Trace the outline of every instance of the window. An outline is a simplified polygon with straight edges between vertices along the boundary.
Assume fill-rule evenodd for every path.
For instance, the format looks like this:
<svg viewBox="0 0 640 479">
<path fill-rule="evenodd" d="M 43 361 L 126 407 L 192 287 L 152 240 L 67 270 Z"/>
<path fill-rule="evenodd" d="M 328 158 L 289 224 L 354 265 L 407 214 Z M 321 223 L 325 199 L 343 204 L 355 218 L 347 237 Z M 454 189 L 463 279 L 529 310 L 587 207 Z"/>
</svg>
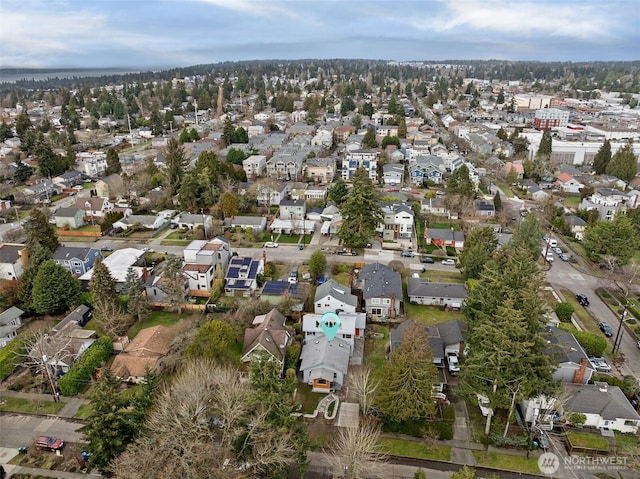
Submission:
<svg viewBox="0 0 640 479">
<path fill-rule="evenodd" d="M 378 316 L 382 315 L 382 309 L 380 308 L 371 308 L 371 314 L 374 315 L 378 315 Z"/>
<path fill-rule="evenodd" d="M 322 379 L 318 379 L 317 382 L 317 384 L 321 385 L 325 385 L 326 384 L 326 380 Z"/>
</svg>

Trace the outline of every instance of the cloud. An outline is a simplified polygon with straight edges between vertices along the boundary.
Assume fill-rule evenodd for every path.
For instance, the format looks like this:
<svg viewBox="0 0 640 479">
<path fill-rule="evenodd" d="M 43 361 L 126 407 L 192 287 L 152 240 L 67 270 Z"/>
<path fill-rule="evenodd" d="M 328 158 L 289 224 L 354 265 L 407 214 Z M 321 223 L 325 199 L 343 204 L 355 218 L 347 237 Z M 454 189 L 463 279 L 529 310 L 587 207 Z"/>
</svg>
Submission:
<svg viewBox="0 0 640 479">
<path fill-rule="evenodd" d="M 276 0 L 192 0 L 198 2 L 208 4 L 218 7 L 243 13 L 248 15 L 262 17 L 273 17 L 283 15 L 290 18 L 301 18 L 290 6 L 300 4 L 297 2 L 289 2 L 289 8 L 285 7 L 284 2 Z"/>
</svg>

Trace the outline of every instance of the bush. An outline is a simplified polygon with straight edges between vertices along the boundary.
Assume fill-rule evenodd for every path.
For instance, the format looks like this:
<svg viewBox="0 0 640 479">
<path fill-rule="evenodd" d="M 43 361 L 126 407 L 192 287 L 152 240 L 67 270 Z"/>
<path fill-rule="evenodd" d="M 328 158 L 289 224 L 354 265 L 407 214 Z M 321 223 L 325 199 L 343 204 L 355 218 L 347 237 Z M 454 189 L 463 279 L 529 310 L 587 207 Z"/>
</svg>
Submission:
<svg viewBox="0 0 640 479">
<path fill-rule="evenodd" d="M 428 429 L 438 436 L 439 440 L 453 440 L 453 424 L 448 421 L 437 421 L 432 423 L 428 427 Z"/>
<path fill-rule="evenodd" d="M 13 373 L 21 361 L 21 356 L 26 353 L 26 351 L 21 338 L 16 338 L 8 343 L 4 348 L 0 349 L 0 381 L 3 381 Z"/>
<path fill-rule="evenodd" d="M 569 423 L 574 426 L 583 426 L 586 421 L 586 415 L 581 413 L 573 413 L 569 415 L 568 420 Z"/>
<path fill-rule="evenodd" d="M 569 322 L 575 310 L 574 306 L 570 303 L 564 302 L 559 302 L 555 307 L 555 312 L 559 320 L 563 322 Z"/>
<path fill-rule="evenodd" d="M 98 368 L 113 354 L 113 348 L 111 339 L 107 336 L 103 336 L 96 340 L 93 344 L 78 360 L 65 375 L 60 378 L 59 383 L 59 389 L 61 394 L 65 396 L 73 396 L 77 394 L 88 384 Z"/>
<path fill-rule="evenodd" d="M 585 350 L 588 355 L 602 356 L 608 344 L 607 340 L 604 336 L 586 331 L 573 331 L 573 334 L 578 342 Z"/>
<path fill-rule="evenodd" d="M 503 437 L 502 435 L 494 433 L 490 433 L 489 440 L 496 446 L 526 447 L 528 446 L 528 437 Z"/>
</svg>

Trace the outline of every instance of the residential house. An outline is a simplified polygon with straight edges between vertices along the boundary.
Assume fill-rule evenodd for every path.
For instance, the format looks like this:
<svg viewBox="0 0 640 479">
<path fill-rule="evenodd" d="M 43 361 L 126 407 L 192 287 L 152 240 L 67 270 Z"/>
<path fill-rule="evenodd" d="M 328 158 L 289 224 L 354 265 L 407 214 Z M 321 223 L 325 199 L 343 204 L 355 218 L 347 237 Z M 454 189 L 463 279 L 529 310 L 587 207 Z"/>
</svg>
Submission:
<svg viewBox="0 0 640 479">
<path fill-rule="evenodd" d="M 328 194 L 328 190 L 326 186 L 322 186 L 310 184 L 307 188 L 304 193 L 304 199 L 308 201 L 320 201 L 324 202 Z"/>
<path fill-rule="evenodd" d="M 254 179 L 257 177 L 263 176 L 266 172 L 266 165 L 267 161 L 265 155 L 250 155 L 247 159 L 243 160 L 243 169 L 245 172 L 248 179 Z"/>
<path fill-rule="evenodd" d="M 104 218 L 106 214 L 114 210 L 114 204 L 110 202 L 108 198 L 104 197 L 90 197 L 88 198 L 78 198 L 74 206 L 77 209 L 82 209 L 85 213 L 85 218 L 98 219 Z"/>
<path fill-rule="evenodd" d="M 232 257 L 230 261 L 225 277 L 225 294 L 230 295 L 253 296 L 258 288 L 257 277 L 264 272 L 264 258 L 254 259 L 247 257 Z"/>
<path fill-rule="evenodd" d="M 316 224 L 315 221 L 290 219 L 276 219 L 270 224 L 270 229 L 273 234 L 300 234 L 311 235 L 314 233 Z"/>
<path fill-rule="evenodd" d="M 33 362 L 41 365 L 45 360 L 51 372 L 56 376 L 66 373 L 73 365 L 93 344 L 97 338 L 96 331 L 83 329 L 78 323 L 71 321 L 67 321 L 63 324 L 58 324 L 54 330 L 50 331 L 49 335 L 44 341 L 40 341 L 32 348 L 28 354 Z"/>
<path fill-rule="evenodd" d="M 261 183 L 257 185 L 256 194 L 257 204 L 260 206 L 268 206 L 279 205 L 281 201 L 285 199 L 287 195 L 288 189 L 287 185 L 284 183 Z"/>
<path fill-rule="evenodd" d="M 362 267 L 357 284 L 357 289 L 361 290 L 364 303 L 364 309 L 368 316 L 378 318 L 396 318 L 401 314 L 401 310 L 403 299 L 402 282 L 400 274 L 396 272 L 391 268 L 381 263 L 371 263 Z"/>
<path fill-rule="evenodd" d="M 421 210 L 423 213 L 438 216 L 446 217 L 452 220 L 454 216 L 458 216 L 454 214 L 453 216 L 443 197 L 437 197 L 433 198 L 421 199 Z"/>
<path fill-rule="evenodd" d="M 453 229 L 425 228 L 424 237 L 427 245 L 433 244 L 440 247 L 445 246 L 453 247 L 457 249 L 461 249 L 464 248 L 464 233 L 461 231 L 457 231 Z"/>
<path fill-rule="evenodd" d="M 21 190 L 15 192 L 22 196 L 25 202 L 36 203 L 48 203 L 51 197 L 59 193 L 62 188 L 48 180 L 44 180 L 39 183 L 27 186 Z"/>
<path fill-rule="evenodd" d="M 114 228 L 119 228 L 126 230 L 134 226 L 149 230 L 158 230 L 164 227 L 168 222 L 167 218 L 160 215 L 130 215 L 122 218 L 112 224 Z"/>
<path fill-rule="evenodd" d="M 284 280 L 270 280 L 265 282 L 260 292 L 260 299 L 269 303 L 275 306 L 279 304 L 285 297 L 291 298 L 296 300 L 296 303 L 292 305 L 290 309 L 293 311 L 303 311 L 304 307 L 304 302 L 307 285 L 299 283 L 294 284 Z"/>
<path fill-rule="evenodd" d="M 333 145 L 333 129 L 330 129 L 325 126 L 319 128 L 314 136 L 311 141 L 311 145 L 316 145 L 321 146 L 328 149 Z"/>
<path fill-rule="evenodd" d="M 336 170 L 336 160 L 332 157 L 317 157 L 315 158 L 310 158 L 306 159 L 304 167 L 304 175 L 308 181 L 324 184 L 328 184 L 332 182 L 335 176 Z"/>
<path fill-rule="evenodd" d="M 280 203 L 280 219 L 300 220 L 304 220 L 306 216 L 306 203 L 302 200 L 282 200 Z"/>
<path fill-rule="evenodd" d="M 300 358 L 300 365 L 299 369 L 302 374 L 303 382 L 312 386 L 312 392 L 328 393 L 340 390 L 344 384 L 349 364 L 349 354 L 350 350 L 349 345 L 335 338 L 331 342 L 323 335 L 305 341 L 302 347 Z"/>
<path fill-rule="evenodd" d="M 22 325 L 22 316 L 25 312 L 15 306 L 13 306 L 8 309 L 0 313 L 0 349 L 5 347 L 12 339 L 16 337 L 19 329 Z"/>
<path fill-rule="evenodd" d="M 84 219 L 86 210 L 78 208 L 64 208 L 60 207 L 55 211 L 54 216 L 55 223 L 57 228 L 63 228 L 76 229 L 81 227 L 85 224 Z"/>
<path fill-rule="evenodd" d="M 414 221 L 414 214 L 412 209 L 405 203 L 384 203 L 380 205 L 384 216 L 384 223 L 379 225 L 376 230 L 383 235 L 381 240 L 395 242 L 405 249 L 412 249 L 413 245 Z"/>
<path fill-rule="evenodd" d="M 336 127 L 334 131 L 334 137 L 336 142 L 341 143 L 345 143 L 348 137 L 356 132 L 355 126 L 347 125 L 341 125 Z"/>
<path fill-rule="evenodd" d="M 404 172 L 404 165 L 396 163 L 388 163 L 383 166 L 383 175 L 382 180 L 384 185 L 396 186 L 401 184 L 403 180 Z"/>
<path fill-rule="evenodd" d="M 577 180 L 571 175 L 568 173 L 562 173 L 558 175 L 558 176 L 554 186 L 558 187 L 562 191 L 566 193 L 573 194 L 579 194 L 581 189 L 584 188 L 585 185 Z"/>
<path fill-rule="evenodd" d="M 347 152 L 342 162 L 342 179 L 346 181 L 351 181 L 356 172 L 361 168 L 364 168 L 372 182 L 376 184 L 378 180 L 378 172 L 377 172 L 379 157 L 379 150 L 364 150 L 355 150 Z"/>
<path fill-rule="evenodd" d="M 338 316 L 340 323 L 338 330 L 333 339 L 347 344 L 349 348 L 349 356 L 352 356 L 356 347 L 356 341 L 364 339 L 366 323 L 366 313 L 353 313 L 339 312 Z M 308 313 L 303 316 L 302 329 L 305 339 L 305 344 L 316 338 L 325 335 L 322 325 L 322 314 Z"/>
<path fill-rule="evenodd" d="M 147 370 L 154 370 L 161 366 L 163 358 L 168 354 L 174 335 L 170 328 L 160 325 L 149 328 L 142 329 L 130 343 L 125 348 L 123 352 L 117 355 L 110 369 L 115 376 L 123 381 L 131 383 L 139 383 L 143 381 Z"/>
<path fill-rule="evenodd" d="M 573 215 L 566 215 L 565 220 L 570 227 L 572 233 L 577 240 L 582 240 L 584 235 L 587 224 L 583 219 L 577 216 Z"/>
<path fill-rule="evenodd" d="M 569 399 L 562 406 L 566 412 L 583 414 L 587 417 L 584 426 L 607 430 L 613 430 L 622 433 L 637 434 L 640 424 L 640 415 L 633 407 L 620 388 L 616 386 L 610 386 L 602 381 L 594 384 L 564 384 L 564 390 Z"/>
<path fill-rule="evenodd" d="M 308 187 L 308 183 L 302 182 L 292 182 L 288 184 L 289 199 L 294 200 L 305 200 L 305 192 Z"/>
<path fill-rule="evenodd" d="M 95 185 L 96 197 L 113 198 L 125 194 L 124 181 L 120 174 L 115 173 L 98 180 Z"/>
<path fill-rule="evenodd" d="M 56 325 L 52 328 L 51 332 L 57 333 L 65 329 L 68 323 L 73 323 L 81 328 L 88 322 L 92 315 L 91 310 L 87 305 L 81 304 L 64 318 Z"/>
<path fill-rule="evenodd" d="M 20 278 L 28 260 L 28 254 L 24 244 L 14 244 L 0 243 L 0 280 L 16 280 Z"/>
<path fill-rule="evenodd" d="M 432 282 L 423 278 L 416 278 L 412 277 L 407 279 L 407 293 L 410 303 L 437 306 L 441 306 L 455 310 L 460 310 L 466 299 L 468 293 L 464 284 L 456 283 L 442 283 Z"/>
<path fill-rule="evenodd" d="M 179 228 L 191 230 L 198 228 L 203 228 L 205 232 L 211 231 L 213 224 L 213 219 L 211 215 L 201 214 L 193 214 L 186 212 L 181 212 L 171 220 L 171 224 L 176 224 Z"/>
<path fill-rule="evenodd" d="M 75 247 L 59 246 L 53 254 L 52 259 L 61 266 L 70 271 L 73 275 L 80 276 L 92 269 L 97 259 L 102 257 L 101 251 L 97 248 Z"/>
<path fill-rule="evenodd" d="M 425 155 L 419 154 L 416 156 L 411 156 L 409 160 L 408 170 L 412 185 L 422 186 L 430 181 L 436 184 L 442 183 L 443 178 L 443 174 L 445 170 L 444 160 L 438 156 L 434 155 Z"/>
<path fill-rule="evenodd" d="M 524 167 L 522 163 L 520 162 L 511 163 L 513 162 L 507 162 L 504 166 L 503 171 L 506 177 L 512 170 L 514 171 L 518 180 L 519 180 L 523 179 L 524 175 Z"/>
<path fill-rule="evenodd" d="M 599 213 L 599 219 L 602 220 L 612 221 L 618 212 L 624 212 L 629 208 L 634 208 L 638 206 L 638 195 L 631 196 L 624 192 L 615 189 L 607 188 L 599 188 L 591 196 L 583 199 L 578 208 L 589 210 L 597 210 Z"/>
<path fill-rule="evenodd" d="M 102 261 L 105 266 L 106 266 L 115 282 L 116 287 L 116 291 L 121 292 L 126 282 L 127 275 L 130 267 L 140 277 L 146 280 L 147 269 L 144 264 L 144 258 L 145 251 L 133 248 L 122 248 L 114 251 Z M 85 289 L 88 285 L 93 273 L 93 269 L 90 269 L 79 277 L 79 279 Z"/>
<path fill-rule="evenodd" d="M 475 202 L 475 215 L 479 217 L 494 217 L 496 212 L 493 202 L 479 200 Z"/>
<path fill-rule="evenodd" d="M 550 196 L 547 192 L 540 188 L 540 186 L 532 180 L 527 179 L 520 182 L 520 186 L 527 194 L 533 201 L 540 202 L 546 202 Z"/>
<path fill-rule="evenodd" d="M 301 176 L 304 162 L 304 157 L 300 153 L 286 154 L 286 152 L 278 151 L 272 158 L 267 161 L 267 176 L 270 178 L 274 178 L 280 180 L 290 180 L 299 181 Z"/>
<path fill-rule="evenodd" d="M 586 353 L 574 336 L 574 335 L 555 327 L 547 326 L 544 335 L 548 345 L 546 349 L 546 354 L 552 357 L 557 364 L 557 369 L 554 371 L 553 378 L 555 382 L 585 384 L 591 381 L 593 375 L 596 371 L 589 361 Z"/>
<path fill-rule="evenodd" d="M 240 228 L 243 230 L 257 231 L 260 232 L 266 229 L 267 222 L 267 218 L 263 216 L 236 216 L 225 220 L 225 224 L 227 224 L 233 228 Z"/>
<path fill-rule="evenodd" d="M 102 152 L 81 152 L 76 155 L 76 161 L 77 169 L 87 176 L 94 178 L 104 173 L 107 167 L 106 157 L 106 153 Z"/>
<path fill-rule="evenodd" d="M 162 266 L 158 269 L 148 270 L 143 270 L 143 274 L 141 278 L 144 283 L 147 300 L 154 306 L 167 307 L 173 299 L 167 287 L 167 281 L 164 274 L 164 269 Z M 181 301 L 186 303 L 186 297 L 190 294 L 189 287 L 189 280 L 183 269 L 183 277 Z M 203 295 L 208 296 L 208 293 Z"/>
<path fill-rule="evenodd" d="M 71 170 L 53 178 L 52 181 L 56 184 L 63 189 L 67 188 L 71 188 L 78 185 L 82 182 L 82 173 L 75 170 Z"/>
<path fill-rule="evenodd" d="M 357 308 L 358 301 L 356 296 L 351 293 L 350 287 L 343 285 L 332 279 L 330 279 L 317 287 L 314 302 L 314 312 L 317 314 L 323 314 L 327 312 L 338 312 L 355 313 Z"/>
<path fill-rule="evenodd" d="M 203 240 L 193 240 L 184 250 L 184 261 L 183 272 L 188 282 L 189 296 L 207 297 L 210 295 L 214 279 L 218 278 L 222 279 L 225 271 L 227 271 L 231 255 L 230 245 L 228 241 L 219 237 L 209 241 Z"/>
<path fill-rule="evenodd" d="M 274 307 L 267 315 L 256 316 L 253 323 L 254 327 L 245 330 L 241 361 L 246 362 L 250 362 L 253 357 L 258 355 L 259 359 L 261 355 L 266 355 L 271 359 L 277 361 L 283 371 L 284 367 L 287 347 L 291 344 L 294 337 L 294 331 L 286 326 L 286 318 Z"/>
</svg>

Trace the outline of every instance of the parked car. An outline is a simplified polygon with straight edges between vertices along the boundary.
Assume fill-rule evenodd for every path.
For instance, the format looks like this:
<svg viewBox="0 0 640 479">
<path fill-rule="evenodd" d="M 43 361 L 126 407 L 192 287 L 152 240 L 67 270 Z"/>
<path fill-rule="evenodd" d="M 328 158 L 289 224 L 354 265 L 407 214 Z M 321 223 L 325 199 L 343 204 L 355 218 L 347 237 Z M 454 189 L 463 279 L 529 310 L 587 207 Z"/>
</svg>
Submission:
<svg viewBox="0 0 640 479">
<path fill-rule="evenodd" d="M 457 353 L 453 352 L 448 352 L 446 357 L 447 359 L 449 374 L 454 375 L 460 371 L 459 362 L 458 358 Z"/>
<path fill-rule="evenodd" d="M 613 330 L 609 324 L 605 322 L 602 322 L 598 324 L 600 329 L 606 337 L 612 337 L 613 335 Z"/>
<path fill-rule="evenodd" d="M 278 243 L 276 242 L 266 242 L 264 245 L 265 248 L 276 248 L 278 247 Z"/>
<path fill-rule="evenodd" d="M 559 257 L 562 261 L 566 262 L 569 261 L 569 257 L 566 254 L 562 253 L 564 254 L 560 254 Z"/>
<path fill-rule="evenodd" d="M 103 246 L 101 249 L 101 251 L 106 252 L 113 251 L 113 248 L 109 246 Z"/>
<path fill-rule="evenodd" d="M 585 294 L 576 294 L 576 298 L 580 305 L 584 306 L 585 307 L 590 305 L 589 301 Z"/>
<path fill-rule="evenodd" d="M 590 356 L 588 358 L 593 368 L 600 372 L 610 372 L 612 367 L 608 365 L 604 359 L 600 357 Z"/>
<path fill-rule="evenodd" d="M 62 449 L 64 445 L 64 441 L 62 439 L 52 436 L 40 436 L 35 439 L 33 443 L 34 447 L 43 450 L 56 451 Z"/>
<path fill-rule="evenodd" d="M 421 263 L 425 263 L 434 264 L 435 262 L 435 260 L 433 258 L 425 256 L 420 259 Z"/>
<path fill-rule="evenodd" d="M 288 278 L 288 282 L 291 284 L 297 284 L 298 278 L 298 271 L 299 270 L 295 269 L 291 271 L 289 276 Z"/>
<path fill-rule="evenodd" d="M 355 250 L 349 249 L 342 249 L 337 252 L 338 255 L 351 256 L 357 256 L 357 252 Z"/>
<path fill-rule="evenodd" d="M 449 265 L 454 266 L 456 264 L 455 260 L 451 259 L 445 259 L 440 262 L 444 265 Z"/>
<path fill-rule="evenodd" d="M 401 256 L 404 257 L 411 257 L 411 258 L 415 256 L 415 253 L 412 251 L 402 251 Z"/>
<path fill-rule="evenodd" d="M 553 250 L 556 254 L 560 254 L 559 255 L 563 253 L 561 249 L 558 247 L 554 247 Z"/>
<path fill-rule="evenodd" d="M 547 450 L 549 447 L 549 440 L 546 435 L 543 431 L 539 431 L 537 435 L 536 435 L 534 439 L 542 450 Z"/>
</svg>

